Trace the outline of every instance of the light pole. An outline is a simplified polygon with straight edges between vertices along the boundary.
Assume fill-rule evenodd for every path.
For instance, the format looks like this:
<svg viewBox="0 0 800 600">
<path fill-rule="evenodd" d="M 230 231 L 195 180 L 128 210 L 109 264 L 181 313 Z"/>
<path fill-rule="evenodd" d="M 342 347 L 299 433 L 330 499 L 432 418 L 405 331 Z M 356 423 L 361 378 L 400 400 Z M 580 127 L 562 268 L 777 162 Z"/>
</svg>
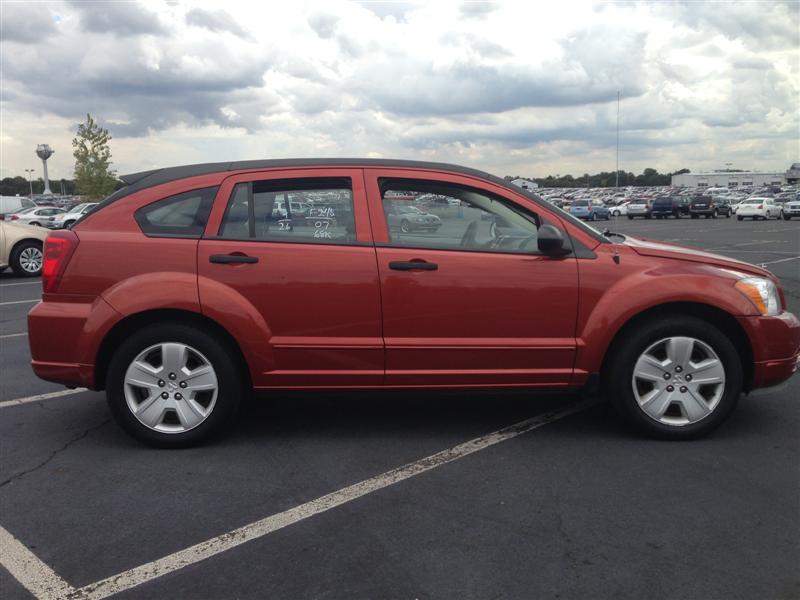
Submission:
<svg viewBox="0 0 800 600">
<path fill-rule="evenodd" d="M 25 172 L 28 173 L 29 177 L 30 198 L 32 200 L 33 193 L 32 188 L 32 175 L 35 170 L 33 169 L 25 169 Z"/>
</svg>

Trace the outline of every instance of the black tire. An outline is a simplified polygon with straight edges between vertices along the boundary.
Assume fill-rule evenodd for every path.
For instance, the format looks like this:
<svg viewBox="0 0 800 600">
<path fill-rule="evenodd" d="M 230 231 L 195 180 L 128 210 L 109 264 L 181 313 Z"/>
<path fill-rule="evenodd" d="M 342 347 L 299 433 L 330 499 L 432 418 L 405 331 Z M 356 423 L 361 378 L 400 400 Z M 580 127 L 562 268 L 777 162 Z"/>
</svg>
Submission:
<svg viewBox="0 0 800 600">
<path fill-rule="evenodd" d="M 652 215 L 651 214 L 647 214 L 646 216 L 645 214 L 645 219 L 652 219 Z"/>
<path fill-rule="evenodd" d="M 589 220 L 592 221 L 596 221 L 597 217 L 596 218 L 596 213 L 592 212 L 592 213 Z"/>
<path fill-rule="evenodd" d="M 613 210 L 612 216 L 619 217 L 621 213 L 620 212 L 619 210 L 615 210 L 614 212 Z"/>
<path fill-rule="evenodd" d="M 789 221 L 787 220 L 791 220 L 791 215 L 783 214 L 783 219 Z"/>
<path fill-rule="evenodd" d="M 633 220 L 634 217 L 630 215 L 629 214 L 627 218 L 630 220 Z"/>
<path fill-rule="evenodd" d="M 400 225 L 400 228 L 401 232 L 405 233 L 409 233 L 411 229 L 410 228 L 410 224 L 407 220 L 403 219 Z"/>
<path fill-rule="evenodd" d="M 676 315 L 653 320 L 628 332 L 614 351 L 608 362 L 604 378 L 610 400 L 616 411 L 640 432 L 648 436 L 661 439 L 678 440 L 692 439 L 706 435 L 715 429 L 727 419 L 737 404 L 742 391 L 742 366 L 736 348 L 730 339 L 716 327 L 705 321 L 694 317 Z M 661 424 L 643 412 L 635 398 L 632 385 L 633 369 L 640 355 L 654 342 L 672 336 L 690 336 L 708 344 L 718 356 L 725 369 L 725 387 L 718 405 L 708 416 L 694 423 L 681 426 Z"/>
<path fill-rule="evenodd" d="M 691 219 L 698 219 L 699 217 L 699 215 L 695 214 L 691 214 Z"/>
<path fill-rule="evenodd" d="M 34 222 L 29 223 L 30 226 L 35 226 L 39 227 L 41 226 L 40 223 L 34 221 Z"/>
<path fill-rule="evenodd" d="M 737 220 L 739 221 L 743 221 L 744 217 L 742 216 L 737 216 Z"/>
<path fill-rule="evenodd" d="M 233 357 L 237 353 L 227 344 L 223 344 L 211 335 L 193 326 L 181 323 L 159 323 L 144 328 L 130 336 L 115 350 L 110 362 L 106 379 L 106 396 L 111 413 L 119 426 L 138 441 L 151 446 L 162 448 L 182 448 L 201 444 L 220 434 L 236 415 L 243 395 L 246 391 L 243 384 L 247 379 L 243 369 Z M 153 430 L 139 422 L 127 405 L 124 390 L 125 374 L 130 363 L 144 350 L 151 346 L 163 342 L 178 342 L 188 345 L 202 353 L 210 362 L 217 376 L 218 386 L 218 395 L 212 412 L 205 420 L 194 428 L 180 433 L 165 433 Z"/>
<path fill-rule="evenodd" d="M 25 250 L 33 249 L 37 249 L 41 255 L 42 249 L 42 243 L 37 240 L 25 240 L 15 245 L 9 258 L 9 264 L 16 275 L 24 277 L 35 277 L 41 275 L 42 266 L 41 262 L 37 271 L 27 271 L 22 265 L 22 255 Z"/>
</svg>

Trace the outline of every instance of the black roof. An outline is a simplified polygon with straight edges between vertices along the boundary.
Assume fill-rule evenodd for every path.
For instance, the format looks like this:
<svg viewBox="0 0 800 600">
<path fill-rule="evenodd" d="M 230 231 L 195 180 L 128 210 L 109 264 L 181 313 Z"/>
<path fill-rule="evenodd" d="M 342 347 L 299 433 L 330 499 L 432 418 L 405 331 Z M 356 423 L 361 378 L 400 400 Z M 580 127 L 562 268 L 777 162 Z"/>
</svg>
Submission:
<svg viewBox="0 0 800 600">
<path fill-rule="evenodd" d="M 335 166 L 374 167 L 419 168 L 445 170 L 497 181 L 507 182 L 485 172 L 453 164 L 405 160 L 345 158 L 310 158 L 306 159 L 277 159 L 206 163 L 164 168 L 124 175 L 118 178 L 128 185 L 120 191 L 127 195 L 143 189 L 169 182 L 196 176 L 226 171 L 257 169 Z"/>
<path fill-rule="evenodd" d="M 275 159 L 206 163 L 169 167 L 118 176 L 127 185 L 104 199 L 95 209 L 100 208 L 124 197 L 145 189 L 166 183 L 201 175 L 227 171 L 258 169 L 336 166 L 361 167 L 383 167 L 436 169 L 468 175 L 487 180 L 519 192 L 521 189 L 496 176 L 474 169 L 452 164 L 420 161 L 387 159 L 341 158 L 308 158 L 304 159 Z"/>
</svg>

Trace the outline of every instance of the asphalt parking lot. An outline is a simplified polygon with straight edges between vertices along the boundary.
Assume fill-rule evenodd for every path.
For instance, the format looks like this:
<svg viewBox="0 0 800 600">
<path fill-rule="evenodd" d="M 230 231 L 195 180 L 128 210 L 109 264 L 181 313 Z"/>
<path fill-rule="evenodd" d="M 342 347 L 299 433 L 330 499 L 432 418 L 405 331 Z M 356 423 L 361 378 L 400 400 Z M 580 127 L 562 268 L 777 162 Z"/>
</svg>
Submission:
<svg viewBox="0 0 800 600">
<path fill-rule="evenodd" d="M 13 564 L 17 578 L 0 567 L 0 594 L 5 599 L 32 597 L 23 583 L 41 597 L 118 598 L 602 598 L 763 599 L 800 597 L 800 375 L 781 392 L 743 398 L 733 417 L 710 438 L 684 443 L 657 442 L 632 435 L 605 406 L 564 394 L 399 394 L 273 395 L 247 405 L 234 432 L 211 445 L 183 451 L 158 451 L 138 445 L 111 422 L 101 393 L 63 393 L 63 387 L 37 380 L 29 369 L 25 316 L 42 291 L 39 282 L 17 278 L 7 272 L 0 275 L 0 547 L 4 564 Z M 800 313 L 800 221 L 738 222 L 734 219 L 622 220 L 608 224 L 621 233 L 699 247 L 765 266 L 782 279 L 790 311 Z"/>
</svg>

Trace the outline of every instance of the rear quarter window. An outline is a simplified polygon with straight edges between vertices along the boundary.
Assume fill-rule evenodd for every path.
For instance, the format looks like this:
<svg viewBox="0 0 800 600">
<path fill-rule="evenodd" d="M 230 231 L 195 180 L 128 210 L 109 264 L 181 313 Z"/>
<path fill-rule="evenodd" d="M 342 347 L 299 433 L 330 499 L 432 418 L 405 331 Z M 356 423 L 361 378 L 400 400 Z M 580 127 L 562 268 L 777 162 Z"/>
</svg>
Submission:
<svg viewBox="0 0 800 600">
<path fill-rule="evenodd" d="M 191 191 L 168 197 L 145 206 L 135 211 L 135 218 L 143 233 L 150 236 L 200 238 L 204 231 L 218 187 L 210 187 Z"/>
</svg>

